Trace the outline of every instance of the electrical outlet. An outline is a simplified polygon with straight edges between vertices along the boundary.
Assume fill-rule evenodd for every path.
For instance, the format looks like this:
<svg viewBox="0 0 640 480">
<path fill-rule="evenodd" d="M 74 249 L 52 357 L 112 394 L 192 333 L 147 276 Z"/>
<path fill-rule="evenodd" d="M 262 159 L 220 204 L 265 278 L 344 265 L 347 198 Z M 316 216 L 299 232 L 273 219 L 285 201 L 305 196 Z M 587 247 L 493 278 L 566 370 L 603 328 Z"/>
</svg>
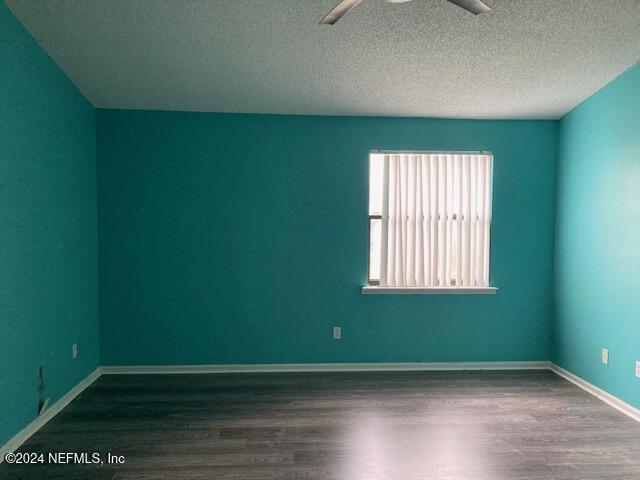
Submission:
<svg viewBox="0 0 640 480">
<path fill-rule="evenodd" d="M 77 344 L 73 344 L 72 347 L 72 358 L 75 359 L 76 359 L 78 355 L 78 351 Z"/>
<path fill-rule="evenodd" d="M 640 378 L 640 361 L 636 361 L 636 365 L 635 372 L 636 377 Z"/>
<path fill-rule="evenodd" d="M 602 348 L 602 363 L 606 365 L 608 365 L 609 361 L 609 353 L 608 349 L 604 348 Z"/>
<path fill-rule="evenodd" d="M 341 327 L 335 326 L 337 327 L 333 327 L 333 339 L 337 340 L 341 339 Z"/>
</svg>

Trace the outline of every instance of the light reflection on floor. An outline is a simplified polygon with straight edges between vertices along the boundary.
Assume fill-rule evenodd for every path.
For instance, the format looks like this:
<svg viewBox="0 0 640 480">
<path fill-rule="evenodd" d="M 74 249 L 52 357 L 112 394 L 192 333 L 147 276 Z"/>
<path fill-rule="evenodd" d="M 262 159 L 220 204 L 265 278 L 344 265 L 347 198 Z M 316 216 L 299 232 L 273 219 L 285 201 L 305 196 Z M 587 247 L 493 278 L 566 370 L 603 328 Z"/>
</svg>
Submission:
<svg viewBox="0 0 640 480">
<path fill-rule="evenodd" d="M 509 446 L 501 443 L 499 436 L 492 435 L 490 426 L 480 421 L 470 427 L 468 417 L 461 421 L 461 413 L 450 407 L 431 407 L 416 416 L 416 424 L 408 424 L 391 410 L 379 408 L 371 408 L 345 419 L 345 437 L 339 448 L 336 477 L 344 479 L 367 479 L 371 480 L 395 478 L 416 479 L 450 479 L 463 480 L 492 478 L 495 473 L 487 449 L 491 449 L 493 443 L 499 442 L 503 450 Z"/>
</svg>

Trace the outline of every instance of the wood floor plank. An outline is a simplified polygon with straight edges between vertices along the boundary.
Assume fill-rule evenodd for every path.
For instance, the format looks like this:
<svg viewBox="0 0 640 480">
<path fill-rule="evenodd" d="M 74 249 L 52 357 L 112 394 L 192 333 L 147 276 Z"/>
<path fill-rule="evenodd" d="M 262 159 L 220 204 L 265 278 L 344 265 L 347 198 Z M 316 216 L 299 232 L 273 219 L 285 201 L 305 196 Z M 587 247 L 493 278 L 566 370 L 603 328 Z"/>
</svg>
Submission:
<svg viewBox="0 0 640 480">
<path fill-rule="evenodd" d="M 121 455 L 126 459 L 123 465 L 70 464 L 0 465 L 0 479 L 201 479 L 422 480 L 640 480 L 640 424 L 548 371 L 506 372 L 375 372 L 183 375 L 104 375 L 22 446 L 20 452 L 80 452 Z"/>
</svg>

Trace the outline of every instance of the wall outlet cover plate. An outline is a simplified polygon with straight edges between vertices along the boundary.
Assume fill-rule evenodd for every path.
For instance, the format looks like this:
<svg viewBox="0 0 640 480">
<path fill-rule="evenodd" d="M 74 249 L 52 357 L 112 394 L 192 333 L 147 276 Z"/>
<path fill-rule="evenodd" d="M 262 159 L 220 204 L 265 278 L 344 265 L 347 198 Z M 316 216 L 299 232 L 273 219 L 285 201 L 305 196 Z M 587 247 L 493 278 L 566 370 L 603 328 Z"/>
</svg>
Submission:
<svg viewBox="0 0 640 480">
<path fill-rule="evenodd" d="M 341 340 L 341 327 L 336 327 L 333 327 L 333 339 L 339 340 L 340 338 Z"/>
</svg>

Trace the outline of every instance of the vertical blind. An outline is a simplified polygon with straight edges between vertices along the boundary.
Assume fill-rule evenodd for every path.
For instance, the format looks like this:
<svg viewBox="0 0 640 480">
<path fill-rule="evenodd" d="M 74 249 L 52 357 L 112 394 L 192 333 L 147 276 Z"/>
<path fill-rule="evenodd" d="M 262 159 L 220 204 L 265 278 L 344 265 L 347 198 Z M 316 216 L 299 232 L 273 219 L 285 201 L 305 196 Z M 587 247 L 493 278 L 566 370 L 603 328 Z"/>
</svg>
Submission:
<svg viewBox="0 0 640 480">
<path fill-rule="evenodd" d="M 372 155 L 370 162 L 370 282 L 390 287 L 489 287 L 489 266 L 493 157 L 489 154 L 419 154 L 394 154 Z"/>
</svg>

